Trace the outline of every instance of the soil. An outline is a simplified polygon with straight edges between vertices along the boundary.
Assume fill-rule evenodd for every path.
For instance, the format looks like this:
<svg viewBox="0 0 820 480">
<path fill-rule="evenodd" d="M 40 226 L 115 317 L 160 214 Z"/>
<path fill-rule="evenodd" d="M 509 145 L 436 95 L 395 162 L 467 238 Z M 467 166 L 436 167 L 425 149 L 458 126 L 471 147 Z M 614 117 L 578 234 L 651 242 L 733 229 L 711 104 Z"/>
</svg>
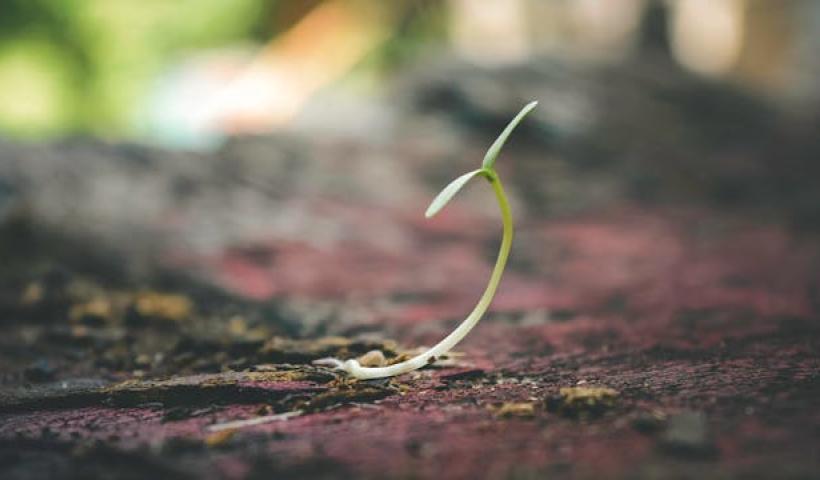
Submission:
<svg viewBox="0 0 820 480">
<path fill-rule="evenodd" d="M 817 167 L 806 161 L 816 141 L 791 122 L 750 126 L 768 133 L 754 138 L 755 148 L 742 148 L 744 135 L 719 145 L 711 138 L 664 161 L 647 150 L 597 166 L 572 166 L 572 145 L 589 144 L 580 133 L 544 160 L 544 137 L 531 130 L 498 161 L 513 200 L 517 230 L 511 262 L 489 314 L 451 355 L 417 372 L 386 380 L 356 381 L 310 362 L 325 357 L 354 358 L 379 349 L 390 363 L 440 339 L 467 313 L 484 286 L 498 242 L 498 217 L 484 184 L 472 187 L 437 219 L 425 223 L 421 213 L 436 189 L 462 166 L 461 159 L 437 168 L 429 158 L 480 152 L 456 132 L 456 146 L 436 140 L 383 144 L 284 136 L 237 140 L 216 154 L 184 154 L 84 139 L 47 145 L 1 145 L 0 184 L 8 187 L 0 203 L 0 478 L 58 478 L 816 478 L 820 462 L 820 245 L 816 234 Z M 696 160 L 703 183 L 682 179 L 679 158 Z M 746 189 L 731 201 L 713 195 L 727 180 Z M 792 138 L 779 168 L 768 150 L 785 137 Z M 470 102 L 470 97 L 436 89 L 430 98 Z M 625 136 L 636 128 L 620 125 L 616 147 L 631 148 Z M 473 118 L 493 118 L 493 110 L 462 107 Z M 228 422 L 265 418 L 268 422 L 232 427 Z M 635 176 L 652 157 L 651 179 Z M 748 110 L 727 108 L 721 114 L 741 118 Z M 475 122 L 476 137 L 494 122 Z"/>
</svg>

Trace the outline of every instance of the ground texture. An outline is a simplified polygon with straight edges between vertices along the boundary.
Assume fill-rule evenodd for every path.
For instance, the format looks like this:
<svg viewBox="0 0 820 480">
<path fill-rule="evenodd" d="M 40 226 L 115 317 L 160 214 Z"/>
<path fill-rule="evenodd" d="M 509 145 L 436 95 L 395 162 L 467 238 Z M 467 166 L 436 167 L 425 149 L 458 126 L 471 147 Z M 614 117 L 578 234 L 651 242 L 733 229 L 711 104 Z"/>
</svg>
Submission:
<svg viewBox="0 0 820 480">
<path fill-rule="evenodd" d="M 385 147 L 314 141 L 297 144 L 282 138 L 240 141 L 215 156 L 192 157 L 125 146 L 84 143 L 37 148 L 4 146 L 0 182 L 11 200 L 2 200 L 0 337 L 0 477 L 5 478 L 708 478 L 816 478 L 820 460 L 820 248 L 810 207 L 817 194 L 797 187 L 789 196 L 757 188 L 765 179 L 760 162 L 718 163 L 723 171 L 704 170 L 703 181 L 692 183 L 654 163 L 653 191 L 676 192 L 676 198 L 628 194 L 642 163 L 576 172 L 535 141 L 499 159 L 512 196 L 518 226 L 511 262 L 490 313 L 452 355 L 420 371 L 389 380 L 357 381 L 310 363 L 321 357 L 354 358 L 378 349 L 392 362 L 440 339 L 469 311 L 485 284 L 499 239 L 498 217 L 486 185 L 474 185 L 436 220 L 424 221 L 421 214 L 435 190 L 481 156 L 475 146 L 396 141 Z M 707 192 L 721 175 L 752 191 L 726 208 Z M 801 172 L 772 170 L 772 176 L 800 186 Z M 471 157 L 433 168 L 439 158 L 454 158 L 462 151 Z M 258 425 L 226 424 L 274 415 Z"/>
</svg>

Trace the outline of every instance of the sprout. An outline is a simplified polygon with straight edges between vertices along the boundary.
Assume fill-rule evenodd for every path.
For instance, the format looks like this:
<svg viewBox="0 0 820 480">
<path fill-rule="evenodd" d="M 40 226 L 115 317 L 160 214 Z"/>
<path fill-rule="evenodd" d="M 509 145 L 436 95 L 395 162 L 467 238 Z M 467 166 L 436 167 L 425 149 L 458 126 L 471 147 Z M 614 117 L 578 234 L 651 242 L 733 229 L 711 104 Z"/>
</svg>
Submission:
<svg viewBox="0 0 820 480">
<path fill-rule="evenodd" d="M 343 361 L 333 358 L 320 359 L 313 363 L 339 369 L 358 379 L 373 379 L 400 375 L 420 368 L 432 363 L 446 354 L 462 340 L 479 321 L 490 305 L 498 286 L 509 255 L 513 234 L 513 224 L 508 202 L 498 175 L 494 168 L 496 159 L 510 134 L 527 114 L 536 106 L 538 102 L 531 102 L 525 106 L 507 126 L 487 151 L 482 164 L 482 168 L 461 175 L 445 187 L 434 199 L 424 215 L 429 218 L 435 215 L 474 177 L 482 176 L 488 180 L 493 188 L 500 208 L 503 226 L 503 234 L 498 256 L 487 287 L 473 310 L 457 328 L 432 348 L 403 362 L 384 367 L 364 367 L 355 359 Z"/>
</svg>

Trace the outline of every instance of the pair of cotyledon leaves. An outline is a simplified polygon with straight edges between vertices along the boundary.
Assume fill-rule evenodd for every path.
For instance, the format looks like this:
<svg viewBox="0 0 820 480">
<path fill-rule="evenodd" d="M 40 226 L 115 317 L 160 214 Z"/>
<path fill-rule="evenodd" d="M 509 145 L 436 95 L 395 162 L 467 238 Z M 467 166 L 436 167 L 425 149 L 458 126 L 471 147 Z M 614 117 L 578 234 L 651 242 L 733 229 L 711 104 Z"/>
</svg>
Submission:
<svg viewBox="0 0 820 480">
<path fill-rule="evenodd" d="M 526 105 L 510 122 L 489 148 L 484 157 L 481 168 L 471 171 L 460 176 L 447 185 L 433 200 L 425 213 L 426 218 L 431 218 L 444 208 L 456 194 L 474 177 L 481 175 L 491 178 L 494 174 L 494 168 L 495 162 L 501 150 L 511 133 L 521 121 L 530 111 L 534 109 L 538 102 L 534 101 Z"/>
</svg>

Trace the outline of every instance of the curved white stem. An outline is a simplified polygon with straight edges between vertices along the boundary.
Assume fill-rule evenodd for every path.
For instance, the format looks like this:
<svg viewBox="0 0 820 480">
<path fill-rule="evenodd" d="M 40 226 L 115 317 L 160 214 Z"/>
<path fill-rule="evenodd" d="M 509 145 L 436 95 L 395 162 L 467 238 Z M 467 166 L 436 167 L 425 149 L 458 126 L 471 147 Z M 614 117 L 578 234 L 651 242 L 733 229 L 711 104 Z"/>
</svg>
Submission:
<svg viewBox="0 0 820 480">
<path fill-rule="evenodd" d="M 483 173 L 492 185 L 501 210 L 503 226 L 503 234 L 498 256 L 487 287 L 473 310 L 457 328 L 432 348 L 425 352 L 403 362 L 385 367 L 363 367 L 354 358 L 343 362 L 336 359 L 326 359 L 320 363 L 333 366 L 346 372 L 357 379 L 370 379 L 394 376 L 412 371 L 434 362 L 440 357 L 446 354 L 466 336 L 479 321 L 488 308 L 495 294 L 508 258 L 513 238 L 513 228 L 510 210 L 502 185 L 496 173 L 490 169 L 485 169 Z"/>
</svg>

